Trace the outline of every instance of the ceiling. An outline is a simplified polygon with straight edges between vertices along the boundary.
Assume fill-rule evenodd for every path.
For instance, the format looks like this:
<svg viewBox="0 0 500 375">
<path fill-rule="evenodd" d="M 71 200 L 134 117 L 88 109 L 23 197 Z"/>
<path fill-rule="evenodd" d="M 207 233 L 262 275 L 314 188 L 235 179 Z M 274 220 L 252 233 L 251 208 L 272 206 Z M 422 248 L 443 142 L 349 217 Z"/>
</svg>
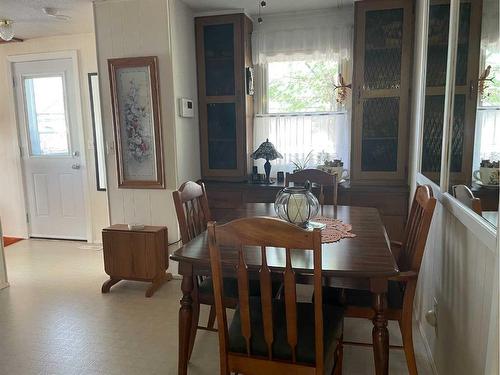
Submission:
<svg viewBox="0 0 500 375">
<path fill-rule="evenodd" d="M 92 0 L 0 0 L 0 19 L 9 19 L 14 21 L 13 27 L 16 37 L 26 39 L 47 36 L 93 32 Z M 60 13 L 71 17 L 71 20 L 59 20 L 44 14 L 42 10 L 43 7 L 52 7 L 58 9 Z"/>
<path fill-rule="evenodd" d="M 0 19 L 9 19 L 14 21 L 14 31 L 17 38 L 27 39 L 49 36 L 93 32 L 92 0 L 0 0 Z M 351 5 L 354 0 L 267 0 L 268 6 L 263 10 L 263 14 L 301 11 L 330 8 Z M 182 0 L 196 12 L 243 9 L 250 14 L 256 14 L 260 0 Z M 58 9 L 60 13 L 72 17 L 68 20 L 59 20 L 43 14 L 42 7 L 50 7 Z"/>
<path fill-rule="evenodd" d="M 263 14 L 269 14 L 276 13 L 301 11 L 339 7 L 353 4 L 354 0 L 266 0 L 267 4 L 267 7 L 263 9 Z M 258 5 L 261 0 L 182 0 L 196 12 L 224 10 L 239 9 L 245 9 L 246 12 L 250 14 L 256 14 L 258 10 Z"/>
</svg>

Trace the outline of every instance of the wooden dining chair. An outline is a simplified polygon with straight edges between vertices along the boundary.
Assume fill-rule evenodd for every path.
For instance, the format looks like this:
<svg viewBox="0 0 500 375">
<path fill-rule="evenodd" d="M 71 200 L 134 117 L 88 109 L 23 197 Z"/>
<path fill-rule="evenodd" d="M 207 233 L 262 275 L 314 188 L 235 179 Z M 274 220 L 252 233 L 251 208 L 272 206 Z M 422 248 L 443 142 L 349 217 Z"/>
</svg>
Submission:
<svg viewBox="0 0 500 375">
<path fill-rule="evenodd" d="M 318 201 L 322 206 L 325 204 L 325 200 L 324 187 L 332 187 L 333 191 L 333 195 L 332 199 L 333 205 L 337 206 L 338 186 L 338 180 L 336 174 L 330 174 L 326 172 L 316 169 L 305 169 L 291 174 L 289 173 L 286 174 L 285 185 L 288 187 L 291 183 L 300 184 L 304 184 L 307 179 L 312 183 L 320 185 L 320 193 L 318 197 Z"/>
<path fill-rule="evenodd" d="M 217 225 L 214 221 L 207 224 L 217 320 L 219 330 L 220 374 L 227 375 L 232 372 L 248 375 L 272 374 L 277 375 L 340 374 L 342 361 L 341 338 L 343 326 L 343 308 L 324 305 L 320 297 L 312 303 L 302 303 L 297 301 L 296 281 L 292 253 L 300 251 L 312 251 L 314 269 L 313 273 L 314 291 L 321 297 L 322 293 L 322 255 L 320 230 L 308 231 L 276 218 L 264 217 L 255 217 L 235 220 L 223 225 Z M 238 305 L 229 328 L 224 303 L 223 276 L 230 268 L 237 277 L 239 294 Z M 284 282 L 284 297 L 280 299 L 273 298 L 272 279 L 278 274 Z M 252 297 L 249 293 L 249 279 L 257 279 L 260 283 L 260 295 Z M 271 264 L 278 259 L 285 259 L 285 269 L 272 269 Z M 252 264 L 247 264 L 247 260 L 252 260 Z"/>
<path fill-rule="evenodd" d="M 391 247 L 400 271 L 398 275 L 388 280 L 387 307 L 385 313 L 388 319 L 398 321 L 402 337 L 403 344 L 401 347 L 391 346 L 391 348 L 399 348 L 404 350 L 410 375 L 417 375 L 417 370 L 412 335 L 412 322 L 413 304 L 419 272 L 435 206 L 437 201 L 433 196 L 431 186 L 423 185 L 417 187 L 412 204 L 408 221 L 402 242 L 391 241 Z M 324 298 L 326 302 L 345 306 L 345 317 L 373 319 L 374 313 L 372 307 L 372 297 L 370 291 L 325 288 Z M 365 346 L 370 344 L 344 341 L 343 344 Z"/>
<path fill-rule="evenodd" d="M 173 198 L 182 240 L 184 245 L 206 230 L 208 221 L 212 219 L 204 183 L 189 181 L 182 184 L 178 190 L 173 192 Z M 192 293 L 193 299 L 193 325 L 192 340 L 190 344 L 190 355 L 193 348 L 197 329 L 214 331 L 215 313 L 212 278 L 208 277 L 199 277 L 193 280 L 194 288 Z M 232 278 L 224 278 L 224 290 L 225 292 L 224 303 L 227 308 L 235 308 L 237 304 L 238 289 L 236 279 Z M 200 305 L 206 305 L 210 306 L 208 321 L 206 326 L 199 326 L 199 321 Z M 258 283 L 251 282 L 251 294 L 258 294 L 259 290 Z M 275 283 L 273 289 L 275 293 L 279 293 L 280 283 Z"/>
<path fill-rule="evenodd" d="M 467 207 L 471 209 L 479 215 L 482 215 L 482 207 L 480 198 L 476 198 L 471 191 L 468 186 L 464 185 L 454 185 L 452 189 L 453 196 L 459 201 Z"/>
<path fill-rule="evenodd" d="M 181 236 L 182 243 L 185 244 L 206 230 L 207 224 L 211 219 L 211 215 L 205 188 L 204 184 L 191 181 L 187 181 L 181 185 L 179 189 L 173 192 L 173 198 Z M 211 330 L 215 331 L 214 327 L 215 319 L 215 310 L 213 301 L 212 282 L 211 278 L 199 278 L 194 281 L 195 288 L 193 292 L 194 296 L 193 301 L 193 307 L 194 311 L 193 315 L 197 328 Z M 210 305 L 210 310 L 207 327 L 198 326 L 200 304 Z M 228 305 L 234 307 L 236 304 L 235 296 L 230 296 L 225 300 Z M 228 288 L 230 292 L 235 288 Z"/>
</svg>

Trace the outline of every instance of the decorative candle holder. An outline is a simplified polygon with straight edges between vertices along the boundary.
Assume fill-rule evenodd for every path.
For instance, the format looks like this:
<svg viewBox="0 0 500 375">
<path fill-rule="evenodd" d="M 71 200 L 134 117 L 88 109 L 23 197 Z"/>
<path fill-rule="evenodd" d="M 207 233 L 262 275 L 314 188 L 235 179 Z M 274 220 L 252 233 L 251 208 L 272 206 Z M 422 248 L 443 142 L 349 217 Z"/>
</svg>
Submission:
<svg viewBox="0 0 500 375">
<path fill-rule="evenodd" d="M 318 214 L 319 208 L 319 203 L 317 199 L 311 192 L 311 183 L 307 180 L 303 187 L 287 187 L 281 190 L 278 194 L 275 201 L 275 210 L 278 217 L 289 222 L 308 229 L 310 220 Z"/>
</svg>

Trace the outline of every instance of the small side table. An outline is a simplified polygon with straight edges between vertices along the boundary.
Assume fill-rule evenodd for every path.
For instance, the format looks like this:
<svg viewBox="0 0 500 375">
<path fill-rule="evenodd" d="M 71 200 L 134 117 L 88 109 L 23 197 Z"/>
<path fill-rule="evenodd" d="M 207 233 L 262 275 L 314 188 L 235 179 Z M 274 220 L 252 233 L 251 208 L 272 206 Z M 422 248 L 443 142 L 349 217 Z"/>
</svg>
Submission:
<svg viewBox="0 0 500 375">
<path fill-rule="evenodd" d="M 153 282 L 146 292 L 146 297 L 151 297 L 154 293 L 164 282 L 172 279 L 172 275 L 166 272 L 169 264 L 168 249 L 168 231 L 166 227 L 150 226 L 146 226 L 141 230 L 129 230 L 127 225 L 123 224 L 116 224 L 102 230 L 105 273 L 106 272 L 111 278 L 102 285 L 102 293 L 108 293 L 111 287 L 122 280 L 128 280 Z"/>
</svg>

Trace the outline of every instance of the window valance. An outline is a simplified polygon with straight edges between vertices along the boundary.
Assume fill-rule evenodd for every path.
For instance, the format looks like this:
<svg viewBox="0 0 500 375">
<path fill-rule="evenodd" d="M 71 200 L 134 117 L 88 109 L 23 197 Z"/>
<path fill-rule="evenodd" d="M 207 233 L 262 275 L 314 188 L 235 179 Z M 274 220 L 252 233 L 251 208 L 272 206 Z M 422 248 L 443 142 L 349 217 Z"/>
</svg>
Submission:
<svg viewBox="0 0 500 375">
<path fill-rule="evenodd" d="M 255 64 L 262 64 L 272 61 L 287 61 L 292 55 L 294 58 L 315 59 L 331 55 L 341 59 L 350 59 L 352 52 L 352 40 L 354 15 L 352 6 L 325 11 L 318 11 L 306 13 L 270 16 L 266 16 L 264 24 L 256 25 L 252 38 L 253 59 Z"/>
</svg>

